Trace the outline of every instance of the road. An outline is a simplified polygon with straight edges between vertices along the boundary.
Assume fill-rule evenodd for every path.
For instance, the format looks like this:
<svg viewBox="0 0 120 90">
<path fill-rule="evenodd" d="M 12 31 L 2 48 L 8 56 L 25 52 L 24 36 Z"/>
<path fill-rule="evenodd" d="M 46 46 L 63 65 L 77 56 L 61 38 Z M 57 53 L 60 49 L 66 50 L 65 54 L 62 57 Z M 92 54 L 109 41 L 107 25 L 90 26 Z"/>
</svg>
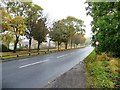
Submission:
<svg viewBox="0 0 120 90">
<path fill-rule="evenodd" d="M 80 49 L 71 50 L 65 51 L 54 53 L 38 56 L 30 58 L 28 58 L 20 60 L 16 60 L 7 62 L 3 62 L 2 65 L 2 87 L 5 88 L 42 88 L 46 85 L 51 81 L 53 80 L 62 74 L 70 69 L 81 61 L 83 61 L 84 58 L 88 56 L 93 49 L 93 47 L 89 47 L 91 46 Z"/>
</svg>

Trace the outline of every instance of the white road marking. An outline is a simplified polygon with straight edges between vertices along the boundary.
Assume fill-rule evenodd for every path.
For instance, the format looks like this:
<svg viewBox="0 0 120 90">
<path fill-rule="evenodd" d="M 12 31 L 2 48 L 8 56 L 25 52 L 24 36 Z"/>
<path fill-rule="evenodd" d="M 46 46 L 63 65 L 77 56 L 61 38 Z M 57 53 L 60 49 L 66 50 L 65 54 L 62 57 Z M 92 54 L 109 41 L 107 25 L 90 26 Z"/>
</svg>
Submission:
<svg viewBox="0 0 120 90">
<path fill-rule="evenodd" d="M 73 53 L 69 53 L 72 54 L 76 52 L 71 52 Z"/>
<path fill-rule="evenodd" d="M 28 60 L 29 59 L 23 59 L 18 61 L 20 61 L 20 62 Z"/>
<path fill-rule="evenodd" d="M 65 54 L 66 57 L 68 54 Z"/>
<path fill-rule="evenodd" d="M 63 55 L 56 57 L 59 58 L 60 58 L 68 55 L 69 54 L 65 54 Z"/>
<path fill-rule="evenodd" d="M 22 68 L 30 66 L 41 63 L 49 61 L 50 60 L 43 60 L 45 61 L 41 61 L 29 64 L 24 65 L 19 67 L 20 68 Z"/>
<path fill-rule="evenodd" d="M 62 55 L 60 56 L 56 57 L 59 58 L 66 56 L 64 55 Z"/>
<path fill-rule="evenodd" d="M 24 65 L 19 67 L 20 68 L 22 68 L 34 65 L 45 62 L 50 61 L 48 60 L 43 60 L 45 61 L 41 61 L 29 64 Z M 67 54 L 63 55 L 56 57 L 59 58 L 69 55 Z M 69 53 L 72 54 L 76 52 L 71 52 L 73 53 Z M 26 58 L 25 60 L 27 60 Z"/>
</svg>

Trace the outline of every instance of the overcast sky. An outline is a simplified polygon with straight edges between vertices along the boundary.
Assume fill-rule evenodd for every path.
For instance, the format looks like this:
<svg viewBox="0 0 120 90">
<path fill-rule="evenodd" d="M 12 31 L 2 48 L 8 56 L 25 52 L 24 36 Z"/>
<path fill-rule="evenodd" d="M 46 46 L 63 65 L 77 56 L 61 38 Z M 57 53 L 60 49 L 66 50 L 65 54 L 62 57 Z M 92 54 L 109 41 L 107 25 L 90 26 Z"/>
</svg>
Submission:
<svg viewBox="0 0 120 90">
<path fill-rule="evenodd" d="M 88 4 L 84 4 L 85 0 L 33 0 L 33 4 L 34 3 L 42 7 L 43 8 L 45 13 L 46 13 L 50 20 L 50 21 L 66 18 L 68 16 L 73 16 L 77 18 L 81 19 L 85 22 L 86 28 L 86 35 L 84 36 L 89 37 L 91 36 L 91 28 L 90 23 L 92 20 L 93 19 L 89 16 L 86 16 L 86 12 L 85 8 L 87 5 Z"/>
</svg>

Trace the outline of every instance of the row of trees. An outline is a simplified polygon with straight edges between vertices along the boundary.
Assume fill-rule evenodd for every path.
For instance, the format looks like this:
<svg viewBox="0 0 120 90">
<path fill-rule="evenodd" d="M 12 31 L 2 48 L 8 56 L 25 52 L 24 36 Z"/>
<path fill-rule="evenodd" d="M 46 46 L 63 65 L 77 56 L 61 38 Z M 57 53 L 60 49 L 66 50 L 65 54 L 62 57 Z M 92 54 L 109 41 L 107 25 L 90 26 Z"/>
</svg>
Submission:
<svg viewBox="0 0 120 90">
<path fill-rule="evenodd" d="M 20 2 L 19 0 L 15 2 L 10 2 L 4 1 L 4 5 L 6 5 L 6 8 L 1 8 L 2 14 L 2 33 L 5 33 L 2 35 L 2 39 L 4 42 L 4 44 L 7 44 L 7 47 L 12 40 L 14 43 L 14 52 L 16 52 L 17 46 L 17 45 L 19 41 L 20 36 L 21 36 L 25 35 L 29 40 L 29 53 L 31 49 L 31 44 L 32 38 L 33 38 L 38 41 L 38 48 L 39 50 L 39 46 L 42 41 L 45 40 L 45 37 L 48 31 L 46 24 L 45 25 L 46 20 L 43 16 L 42 18 L 42 10 L 43 10 L 40 6 L 36 5 L 31 2 Z"/>
<path fill-rule="evenodd" d="M 69 16 L 65 19 L 63 19 L 58 21 L 53 24 L 53 27 L 51 33 L 50 31 L 50 36 L 53 42 L 54 41 L 56 42 L 57 40 L 58 45 L 58 49 L 59 51 L 59 47 L 62 42 L 65 43 L 65 49 L 67 49 L 68 42 L 71 42 L 71 49 L 73 44 L 73 43 L 78 44 L 83 43 L 85 40 L 84 35 L 85 31 L 84 26 L 85 28 L 84 23 L 82 20 L 75 18 L 71 16 Z"/>
<path fill-rule="evenodd" d="M 92 30 L 94 34 L 93 39 L 94 42 L 98 41 L 99 43 L 98 48 L 100 52 L 111 52 L 117 55 L 118 56 L 120 56 L 120 2 L 89 2 L 88 4 L 89 6 L 85 8 L 88 10 L 88 14 L 92 16 L 93 17 L 92 26 Z"/>
<path fill-rule="evenodd" d="M 84 34 L 85 33 L 84 26 L 85 28 L 84 23 L 83 21 L 70 16 L 65 19 L 60 20 L 53 23 L 53 27 L 52 28 L 48 28 L 47 25 L 47 17 L 42 17 L 44 16 L 42 12 L 43 9 L 39 6 L 34 4 L 31 2 L 21 2 L 18 0 L 15 2 L 7 2 L 7 0 L 5 0 L 4 3 L 5 6 L 6 4 L 6 10 L 5 8 L 1 8 L 2 16 L 2 32 L 1 30 L 2 35 L 2 39 L 4 43 L 7 46 L 9 46 L 9 43 L 14 42 L 14 52 L 16 52 L 18 41 L 19 43 L 20 37 L 21 36 L 26 36 L 29 40 L 29 53 L 31 50 L 31 46 L 32 38 L 33 38 L 38 41 L 38 50 L 39 52 L 39 47 L 42 42 L 46 40 L 46 35 L 49 35 L 50 39 L 56 42 L 57 40 L 58 44 L 58 48 L 59 50 L 59 46 L 62 42 L 65 43 L 65 47 L 67 50 L 67 46 L 68 42 L 71 42 L 71 46 L 72 48 L 72 43 L 76 43 L 77 44 L 81 43 L 85 41 Z"/>
</svg>

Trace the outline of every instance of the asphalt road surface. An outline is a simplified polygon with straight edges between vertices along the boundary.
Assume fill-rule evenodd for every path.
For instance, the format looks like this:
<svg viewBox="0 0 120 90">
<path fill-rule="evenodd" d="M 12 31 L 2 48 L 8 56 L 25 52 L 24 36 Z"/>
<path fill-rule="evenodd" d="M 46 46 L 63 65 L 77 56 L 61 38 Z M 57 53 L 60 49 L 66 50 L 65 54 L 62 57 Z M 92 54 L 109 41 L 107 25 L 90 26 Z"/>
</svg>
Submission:
<svg viewBox="0 0 120 90">
<path fill-rule="evenodd" d="M 53 80 L 62 74 L 70 69 L 81 61 L 85 58 L 92 52 L 93 48 L 94 47 L 88 46 L 90 47 L 87 47 L 80 49 L 71 50 L 65 51 L 54 53 L 38 56 L 30 58 L 23 59 L 21 60 L 17 60 L 5 62 L 2 63 L 2 88 L 42 88 L 46 85 L 51 81 Z"/>
</svg>

